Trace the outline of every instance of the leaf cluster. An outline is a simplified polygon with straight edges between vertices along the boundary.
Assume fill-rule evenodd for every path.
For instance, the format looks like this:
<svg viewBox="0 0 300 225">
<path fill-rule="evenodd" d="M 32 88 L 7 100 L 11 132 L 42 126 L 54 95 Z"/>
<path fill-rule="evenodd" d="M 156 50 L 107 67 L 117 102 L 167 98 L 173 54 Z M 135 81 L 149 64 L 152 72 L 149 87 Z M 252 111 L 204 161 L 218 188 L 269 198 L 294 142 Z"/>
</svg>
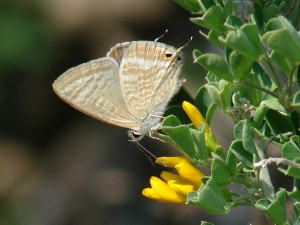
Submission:
<svg viewBox="0 0 300 225">
<path fill-rule="evenodd" d="M 191 192 L 188 196 L 187 203 L 201 208 L 212 214 L 228 214 L 231 208 L 243 205 L 255 207 L 266 215 L 268 219 L 276 224 L 295 224 L 300 221 L 300 192 L 299 188 L 300 170 L 300 93 L 299 84 L 300 42 L 299 23 L 300 1 L 268 0 L 246 1 L 224 0 L 176 0 L 174 1 L 191 13 L 190 21 L 201 27 L 199 34 L 212 44 L 219 48 L 224 54 L 204 53 L 197 49 L 193 51 L 194 61 L 207 70 L 206 79 L 207 83 L 200 87 L 194 100 L 194 104 L 210 123 L 216 109 L 218 108 L 231 117 L 235 124 L 234 133 L 234 139 L 228 149 L 211 149 L 206 145 L 204 124 L 197 130 L 193 126 L 184 124 L 175 116 L 169 116 L 164 120 L 160 137 L 180 150 L 196 164 L 209 168 L 212 173 L 203 179 L 204 185 L 197 191 Z M 278 171 L 290 177 L 293 189 L 289 190 L 285 187 L 274 189 L 267 165 L 272 163 L 276 163 Z M 279 147 L 278 158 L 272 158 L 268 156 L 267 147 L 271 144 Z M 232 184 L 241 184 L 247 194 L 233 193 L 230 188 Z M 286 213 L 286 201 L 292 202 L 293 208 L 291 213 L 292 221 L 288 221 Z"/>
</svg>

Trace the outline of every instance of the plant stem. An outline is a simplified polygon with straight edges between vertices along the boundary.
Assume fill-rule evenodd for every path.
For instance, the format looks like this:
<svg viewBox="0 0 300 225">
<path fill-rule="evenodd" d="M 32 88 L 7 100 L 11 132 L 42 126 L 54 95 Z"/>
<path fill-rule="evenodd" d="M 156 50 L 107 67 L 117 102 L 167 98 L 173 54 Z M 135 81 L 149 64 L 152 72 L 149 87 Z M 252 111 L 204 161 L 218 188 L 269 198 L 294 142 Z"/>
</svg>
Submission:
<svg viewBox="0 0 300 225">
<path fill-rule="evenodd" d="M 269 90 L 255 84 L 251 83 L 247 81 L 240 81 L 238 82 L 243 83 L 250 86 L 255 88 L 268 94 L 276 98 L 278 98 L 278 95 L 275 93 Z"/>
<path fill-rule="evenodd" d="M 300 169 L 300 164 L 294 162 L 284 158 L 267 158 L 269 159 L 264 159 L 259 162 L 254 164 L 255 167 L 258 168 L 267 166 L 267 165 L 272 163 L 276 163 L 277 165 L 280 164 L 291 166 L 295 168 Z"/>
<path fill-rule="evenodd" d="M 293 93 L 293 80 L 294 74 L 297 68 L 297 66 L 293 67 L 293 68 L 289 76 L 288 81 L 288 96 L 291 97 Z"/>
</svg>

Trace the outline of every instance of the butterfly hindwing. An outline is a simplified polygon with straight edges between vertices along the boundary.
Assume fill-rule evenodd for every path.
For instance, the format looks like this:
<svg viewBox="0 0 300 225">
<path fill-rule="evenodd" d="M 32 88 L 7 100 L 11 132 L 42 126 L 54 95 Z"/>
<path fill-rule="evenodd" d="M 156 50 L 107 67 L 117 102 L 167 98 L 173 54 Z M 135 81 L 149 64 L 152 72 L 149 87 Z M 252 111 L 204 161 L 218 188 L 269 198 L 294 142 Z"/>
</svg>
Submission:
<svg viewBox="0 0 300 225">
<path fill-rule="evenodd" d="M 107 57 L 94 60 L 69 69 L 54 82 L 53 87 L 56 94 L 69 104 L 80 111 L 95 118 L 111 124 L 132 129 L 138 129 L 139 127 L 135 123 L 131 114 L 127 108 L 122 94 L 119 82 L 119 69 L 116 62 L 110 58 Z"/>
</svg>

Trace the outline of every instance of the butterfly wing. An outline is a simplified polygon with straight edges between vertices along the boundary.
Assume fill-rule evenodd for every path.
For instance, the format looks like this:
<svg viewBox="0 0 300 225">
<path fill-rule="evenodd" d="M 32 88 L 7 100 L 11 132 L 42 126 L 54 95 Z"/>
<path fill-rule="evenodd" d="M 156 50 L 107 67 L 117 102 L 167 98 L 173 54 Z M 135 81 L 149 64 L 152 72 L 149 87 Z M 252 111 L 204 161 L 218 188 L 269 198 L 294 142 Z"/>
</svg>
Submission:
<svg viewBox="0 0 300 225">
<path fill-rule="evenodd" d="M 88 62 L 72 68 L 63 73 L 53 84 L 53 88 L 56 94 L 63 100 L 78 110 L 101 121 L 122 127 L 136 130 L 139 129 L 138 125 L 134 122 L 134 118 L 127 108 L 122 94 L 119 79 L 119 68 L 115 60 L 111 58 L 105 57 Z"/>
<path fill-rule="evenodd" d="M 112 58 L 116 61 L 118 66 L 120 66 L 121 62 L 122 62 L 124 55 L 127 49 L 131 42 L 123 42 L 125 43 L 120 43 L 111 48 L 109 52 L 107 53 L 107 57 Z"/>
<path fill-rule="evenodd" d="M 180 88 L 182 84 L 182 80 L 179 80 L 179 75 L 182 63 L 182 57 L 181 52 L 172 47 L 161 43 L 155 42 L 137 41 L 139 42 L 131 42 L 131 45 L 127 48 L 120 66 L 120 82 L 122 91 L 128 110 L 137 118 L 143 121 L 152 116 L 162 116 L 168 103 L 174 95 Z"/>
</svg>

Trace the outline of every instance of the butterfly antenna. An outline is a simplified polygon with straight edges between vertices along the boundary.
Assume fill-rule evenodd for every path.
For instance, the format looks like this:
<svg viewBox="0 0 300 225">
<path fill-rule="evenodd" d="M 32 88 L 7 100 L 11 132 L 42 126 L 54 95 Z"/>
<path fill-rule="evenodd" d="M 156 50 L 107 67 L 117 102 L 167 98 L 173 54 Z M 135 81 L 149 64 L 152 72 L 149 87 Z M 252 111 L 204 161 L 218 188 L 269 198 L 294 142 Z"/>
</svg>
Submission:
<svg viewBox="0 0 300 225">
<path fill-rule="evenodd" d="M 193 37 L 191 36 L 190 40 L 184 45 L 176 50 L 178 51 L 178 52 L 185 47 L 192 41 Z"/>
<path fill-rule="evenodd" d="M 160 36 L 154 40 L 156 42 L 160 39 L 165 36 L 168 31 L 168 29 L 166 29 L 164 33 Z"/>
<path fill-rule="evenodd" d="M 152 153 L 143 146 L 137 141 L 131 140 L 137 147 L 150 161 L 154 166 L 156 164 L 153 162 L 158 161 L 159 163 L 159 164 L 165 167 L 167 166 Z M 155 161 L 151 160 L 154 159 L 155 159 Z"/>
</svg>

